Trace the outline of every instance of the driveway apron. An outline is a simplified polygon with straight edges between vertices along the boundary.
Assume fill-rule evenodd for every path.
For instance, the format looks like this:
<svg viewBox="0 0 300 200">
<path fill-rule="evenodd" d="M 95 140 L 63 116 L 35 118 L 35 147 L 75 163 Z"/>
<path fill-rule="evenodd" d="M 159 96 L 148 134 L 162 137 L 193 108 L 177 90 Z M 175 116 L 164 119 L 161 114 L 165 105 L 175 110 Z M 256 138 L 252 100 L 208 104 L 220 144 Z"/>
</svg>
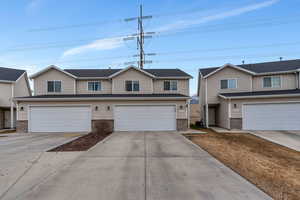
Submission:
<svg viewBox="0 0 300 200">
<path fill-rule="evenodd" d="M 19 199 L 40 199 L 47 200 L 82 199 L 87 200 L 92 199 L 127 200 L 183 200 L 208 200 L 212 199 L 232 200 L 239 199 L 244 200 L 251 199 L 272 199 L 253 185 L 216 160 L 203 150 L 192 144 L 182 136 L 175 132 L 115 132 L 104 142 L 98 144 L 87 152 L 83 154 L 69 166 L 47 180 L 42 184 L 27 193 L 22 195 Z"/>
</svg>

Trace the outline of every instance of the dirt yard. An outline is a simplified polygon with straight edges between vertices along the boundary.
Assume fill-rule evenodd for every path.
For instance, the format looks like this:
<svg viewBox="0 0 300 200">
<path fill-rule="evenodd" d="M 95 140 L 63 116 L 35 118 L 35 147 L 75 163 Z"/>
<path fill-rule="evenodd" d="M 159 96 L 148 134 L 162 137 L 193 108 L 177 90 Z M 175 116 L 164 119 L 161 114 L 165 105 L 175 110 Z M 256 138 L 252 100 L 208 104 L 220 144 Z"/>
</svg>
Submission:
<svg viewBox="0 0 300 200">
<path fill-rule="evenodd" d="M 184 135 L 220 161 L 263 190 L 273 198 L 279 200 L 300 200 L 300 152 L 295 151 L 290 149 L 273 143 L 249 134 L 241 133 L 217 133 L 211 130 L 203 129 L 199 129 L 201 130 L 208 133 L 207 134 L 197 135 Z"/>
</svg>

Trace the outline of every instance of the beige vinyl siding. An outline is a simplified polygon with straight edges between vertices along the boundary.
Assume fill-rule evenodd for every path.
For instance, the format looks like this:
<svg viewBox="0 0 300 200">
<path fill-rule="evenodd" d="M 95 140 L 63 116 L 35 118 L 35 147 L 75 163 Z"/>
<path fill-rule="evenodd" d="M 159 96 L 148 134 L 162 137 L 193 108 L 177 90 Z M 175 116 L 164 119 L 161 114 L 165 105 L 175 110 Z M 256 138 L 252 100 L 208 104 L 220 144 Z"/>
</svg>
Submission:
<svg viewBox="0 0 300 200">
<path fill-rule="evenodd" d="M 37 95 L 54 94 L 58 94 L 56 93 L 48 93 L 47 90 L 47 81 L 54 81 L 52 80 L 62 81 L 61 85 L 62 89 L 61 93 L 57 93 L 60 94 L 74 94 L 75 92 L 75 79 L 55 69 L 50 69 L 50 70 L 42 74 L 34 79 L 34 94 Z"/>
<path fill-rule="evenodd" d="M 281 77 L 281 87 L 279 88 L 264 88 L 263 85 L 263 78 L 266 77 L 270 77 L 268 76 L 254 76 L 253 79 L 253 89 L 254 91 L 271 90 L 281 90 L 292 89 L 296 89 L 297 87 L 297 79 L 296 77 L 297 75 L 293 73 L 294 74 L 284 74 L 274 75 L 272 76 L 277 76 Z"/>
<path fill-rule="evenodd" d="M 245 99 L 233 100 L 232 98 L 231 102 L 232 118 L 242 118 L 242 108 L 243 104 L 248 103 L 266 103 L 271 102 L 269 103 L 276 102 L 300 102 L 300 97 L 288 97 L 284 98 L 265 98 L 249 99 Z M 238 109 L 234 109 L 234 104 L 236 104 Z"/>
<path fill-rule="evenodd" d="M 252 86 L 251 85 L 251 75 L 248 74 L 239 70 L 231 68 L 232 67 L 228 67 L 221 70 L 206 79 L 208 79 L 208 102 L 211 104 L 219 103 L 219 99 L 218 94 L 220 93 L 241 92 L 251 91 Z M 237 88 L 235 89 L 220 89 L 220 81 L 225 79 L 237 79 Z"/>
<path fill-rule="evenodd" d="M 28 85 L 26 80 L 26 76 L 25 75 L 21 77 L 14 85 L 14 97 L 19 97 L 30 96 L 31 94 L 29 93 L 30 89 L 29 87 L 28 89 Z"/>
<path fill-rule="evenodd" d="M 129 69 L 129 70 L 122 73 L 112 79 L 112 92 L 113 94 L 136 93 L 153 93 L 153 83 L 152 78 L 134 69 Z M 125 90 L 125 82 L 126 80 L 130 80 L 139 81 L 139 83 L 140 91 L 134 91 L 136 92 L 131 91 L 129 92 Z"/>
<path fill-rule="evenodd" d="M 153 79 L 154 93 L 177 93 L 189 96 L 189 80 L 176 80 L 177 82 L 177 90 L 175 91 L 165 91 L 164 88 L 164 81 L 166 80 L 156 80 L 158 79 L 154 80 Z"/>
<path fill-rule="evenodd" d="M 10 101 L 12 97 L 12 84 L 10 83 L 0 83 L 0 107 L 10 107 L 11 105 Z"/>
<path fill-rule="evenodd" d="M 195 121 L 200 121 L 200 105 L 198 104 L 191 104 L 190 107 L 190 122 L 191 124 L 195 124 L 197 122 Z"/>
<path fill-rule="evenodd" d="M 77 94 L 101 94 L 105 93 L 106 94 L 111 94 L 112 92 L 112 85 L 111 80 L 77 80 L 76 82 Z M 88 82 L 91 81 L 100 81 L 101 83 L 101 90 L 99 91 L 88 91 Z"/>
<path fill-rule="evenodd" d="M 139 104 L 142 105 L 150 105 L 161 104 L 176 105 L 177 109 L 176 114 L 176 118 L 179 119 L 187 119 L 187 110 L 186 101 L 183 100 L 179 101 L 171 101 L 167 100 L 153 101 L 146 100 L 144 101 L 89 101 L 67 102 L 69 101 L 63 102 L 24 102 L 19 103 L 19 107 L 23 107 L 25 109 L 22 111 L 18 111 L 18 120 L 28 120 L 28 110 L 30 105 L 45 105 L 49 106 L 54 105 L 64 105 L 68 106 L 75 105 L 91 105 L 92 107 L 92 118 L 93 120 L 100 119 L 113 119 L 113 109 L 114 105 L 122 105 L 126 104 L 135 105 Z M 95 106 L 98 106 L 98 110 L 96 112 Z M 107 109 L 108 106 L 110 106 L 110 110 Z M 182 106 L 182 109 L 180 109 L 180 106 Z"/>
<path fill-rule="evenodd" d="M 229 120 L 228 105 L 228 101 L 223 99 L 222 100 L 221 98 L 220 103 L 217 114 L 216 115 L 217 121 L 217 125 L 224 128 L 229 129 Z"/>
</svg>

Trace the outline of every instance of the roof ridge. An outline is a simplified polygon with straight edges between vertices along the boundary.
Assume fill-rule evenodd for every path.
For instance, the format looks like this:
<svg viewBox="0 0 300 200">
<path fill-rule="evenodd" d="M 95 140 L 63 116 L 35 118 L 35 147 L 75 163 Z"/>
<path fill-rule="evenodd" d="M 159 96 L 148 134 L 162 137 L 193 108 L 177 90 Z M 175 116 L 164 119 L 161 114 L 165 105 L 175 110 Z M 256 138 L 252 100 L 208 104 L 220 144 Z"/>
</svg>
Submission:
<svg viewBox="0 0 300 200">
<path fill-rule="evenodd" d="M 288 60 L 274 61 L 261 62 L 255 63 L 243 64 L 235 65 L 237 66 L 252 65 L 264 64 L 277 63 L 289 62 L 294 61 L 300 61 L 300 59 L 291 59 L 293 60 Z"/>
<path fill-rule="evenodd" d="M 6 67 L 0 67 L 0 68 L 5 69 L 13 70 L 24 71 L 25 72 L 27 70 L 21 69 L 12 68 Z"/>
</svg>

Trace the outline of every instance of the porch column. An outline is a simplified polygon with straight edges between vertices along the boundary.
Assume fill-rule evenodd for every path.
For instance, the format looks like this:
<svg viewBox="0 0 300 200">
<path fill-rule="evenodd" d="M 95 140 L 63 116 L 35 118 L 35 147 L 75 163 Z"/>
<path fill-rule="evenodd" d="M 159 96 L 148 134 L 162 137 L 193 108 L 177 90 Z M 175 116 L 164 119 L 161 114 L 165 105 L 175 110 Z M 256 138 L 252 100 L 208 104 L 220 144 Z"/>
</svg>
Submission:
<svg viewBox="0 0 300 200">
<path fill-rule="evenodd" d="M 231 129 L 231 122 L 230 124 L 231 118 L 231 99 L 229 99 L 228 102 L 228 129 Z"/>
<path fill-rule="evenodd" d="M 209 118 L 208 114 L 209 116 L 208 111 L 208 95 L 207 97 L 208 94 L 207 87 L 208 89 L 207 84 L 207 78 L 204 80 L 206 80 L 205 83 L 205 102 L 206 100 L 205 105 L 205 110 L 206 118 L 205 116 L 206 120 L 206 128 L 209 128 L 209 121 L 208 116 Z"/>
</svg>

